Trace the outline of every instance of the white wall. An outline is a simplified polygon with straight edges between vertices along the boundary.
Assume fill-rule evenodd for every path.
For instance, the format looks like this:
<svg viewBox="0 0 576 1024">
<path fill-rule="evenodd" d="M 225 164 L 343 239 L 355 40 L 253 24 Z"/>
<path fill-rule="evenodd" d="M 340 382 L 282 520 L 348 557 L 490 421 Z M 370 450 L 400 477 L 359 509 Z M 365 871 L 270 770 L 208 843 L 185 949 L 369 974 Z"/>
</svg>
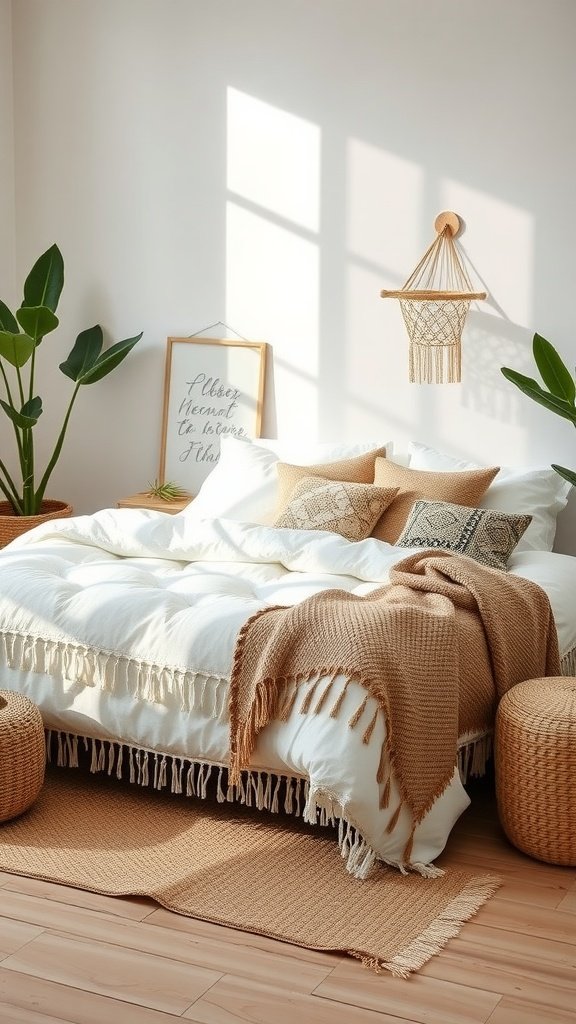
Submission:
<svg viewBox="0 0 576 1024">
<path fill-rule="evenodd" d="M 12 37 L 11 0 L 0 0 L 0 297 L 4 302 L 11 303 L 14 297 L 15 249 L 14 219 L 15 215 L 14 168 L 13 84 L 12 79 Z"/>
<path fill-rule="evenodd" d="M 68 281 L 61 307 L 63 327 L 42 345 L 46 424 L 55 427 L 68 384 L 54 367 L 81 328 L 99 320 L 115 339 L 145 330 L 145 339 L 118 373 L 83 394 L 52 490 L 87 511 L 147 485 L 158 466 L 165 339 L 222 320 L 248 338 L 268 340 L 273 348 L 263 432 L 282 435 L 417 438 L 482 461 L 576 464 L 572 428 L 517 394 L 498 372 L 503 363 L 532 373 L 529 344 L 534 329 L 550 338 L 574 366 L 574 284 L 576 144 L 572 129 L 576 76 L 573 48 L 576 8 L 572 0 L 487 0 L 481 5 L 454 0 L 210 0 L 13 0 L 15 84 L 17 269 L 21 280 L 33 259 L 55 239 L 65 254 Z M 379 299 L 380 288 L 401 284 L 433 237 L 433 218 L 441 209 L 456 209 L 467 223 L 461 242 L 491 297 L 468 318 L 462 385 L 420 386 L 407 384 L 407 342 L 397 304 Z M 563 515 L 558 546 L 576 552 L 576 509 Z"/>
</svg>

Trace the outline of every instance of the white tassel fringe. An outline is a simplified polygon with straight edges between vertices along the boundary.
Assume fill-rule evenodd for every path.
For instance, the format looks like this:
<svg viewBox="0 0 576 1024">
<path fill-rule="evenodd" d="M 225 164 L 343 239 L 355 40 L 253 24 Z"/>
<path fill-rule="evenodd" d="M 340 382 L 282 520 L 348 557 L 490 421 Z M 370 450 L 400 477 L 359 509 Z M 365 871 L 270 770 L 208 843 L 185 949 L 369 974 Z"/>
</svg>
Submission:
<svg viewBox="0 0 576 1024">
<path fill-rule="evenodd" d="M 120 779 L 122 775 L 122 765 L 127 762 L 130 782 L 162 790 L 170 784 L 170 792 L 206 799 L 209 781 L 213 770 L 217 771 L 216 798 L 219 803 L 236 800 L 247 806 L 279 813 L 279 788 L 284 787 L 284 811 L 302 817 L 307 823 L 338 826 L 337 841 L 348 872 L 358 879 L 366 879 L 376 863 L 381 859 L 346 817 L 346 810 L 335 797 L 322 790 L 312 790 L 307 779 L 276 774 L 269 771 L 252 769 L 243 773 L 238 788 L 227 783 L 227 766 L 162 753 L 106 739 L 83 737 L 57 730 L 46 730 L 47 761 L 62 767 L 78 767 L 78 741 L 90 755 L 90 771 L 113 773 Z M 414 870 L 428 878 L 444 873 L 432 865 L 416 864 L 406 865 L 386 862 L 404 872 Z"/>
<path fill-rule="evenodd" d="M 567 676 L 576 676 L 576 647 L 566 653 L 561 660 L 561 674 Z"/>
<path fill-rule="evenodd" d="M 55 640 L 9 632 L 0 632 L 0 660 L 10 668 L 24 672 L 34 672 L 57 677 L 109 692 L 124 690 L 135 698 L 173 707 L 177 706 L 184 712 L 200 711 L 208 717 L 226 721 L 227 713 L 229 681 L 223 677 L 147 663 L 129 657 L 70 643 L 63 640 Z"/>
<path fill-rule="evenodd" d="M 475 737 L 466 737 L 458 749 L 457 765 L 461 780 L 464 786 L 470 777 L 476 778 L 484 776 L 486 772 L 486 766 L 492 754 L 493 738 L 491 732 Z"/>
</svg>

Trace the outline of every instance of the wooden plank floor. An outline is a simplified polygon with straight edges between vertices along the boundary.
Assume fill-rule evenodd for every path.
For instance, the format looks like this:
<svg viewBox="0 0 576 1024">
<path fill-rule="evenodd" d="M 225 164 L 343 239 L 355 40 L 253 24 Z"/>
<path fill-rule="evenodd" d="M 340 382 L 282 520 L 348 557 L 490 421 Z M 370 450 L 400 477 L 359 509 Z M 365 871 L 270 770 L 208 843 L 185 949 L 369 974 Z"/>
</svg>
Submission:
<svg viewBox="0 0 576 1024">
<path fill-rule="evenodd" d="M 537 863 L 515 851 L 504 839 L 497 821 L 490 782 L 473 788 L 473 804 L 456 826 L 440 864 L 458 863 L 501 875 L 504 886 L 445 949 L 408 981 L 371 973 L 347 957 L 304 950 L 275 941 L 175 915 L 140 897 L 116 899 L 0 872 L 0 1024 L 103 1024 L 168 1024 L 177 1020 L 224 1024 L 456 1024 L 576 1024 L 576 871 Z"/>
</svg>

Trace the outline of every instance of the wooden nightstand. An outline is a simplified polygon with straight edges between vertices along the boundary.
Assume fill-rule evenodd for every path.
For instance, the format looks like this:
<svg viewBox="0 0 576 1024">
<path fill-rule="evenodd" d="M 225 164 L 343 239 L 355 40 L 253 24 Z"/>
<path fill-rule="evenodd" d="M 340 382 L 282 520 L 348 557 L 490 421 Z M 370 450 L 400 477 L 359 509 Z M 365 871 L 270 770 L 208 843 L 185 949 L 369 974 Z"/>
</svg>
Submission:
<svg viewBox="0 0 576 1024">
<path fill-rule="evenodd" d="M 170 514 L 175 514 L 183 510 L 193 499 L 193 495 L 188 495 L 181 498 L 169 500 L 164 500 L 144 492 L 142 492 L 120 499 L 117 503 L 117 508 L 151 509 L 151 510 L 164 512 Z"/>
</svg>

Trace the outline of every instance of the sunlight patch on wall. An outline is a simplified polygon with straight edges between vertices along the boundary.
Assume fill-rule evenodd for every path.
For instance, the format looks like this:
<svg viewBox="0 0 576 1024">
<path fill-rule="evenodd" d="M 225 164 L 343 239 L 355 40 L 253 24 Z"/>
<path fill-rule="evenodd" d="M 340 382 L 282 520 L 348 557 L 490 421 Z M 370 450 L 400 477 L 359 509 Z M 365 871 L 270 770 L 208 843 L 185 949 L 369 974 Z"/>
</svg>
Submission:
<svg viewBox="0 0 576 1024">
<path fill-rule="evenodd" d="M 532 215 L 524 209 L 456 181 L 445 179 L 441 186 L 442 208 L 456 210 L 473 230 L 468 241 L 464 232 L 462 243 L 474 269 L 478 268 L 473 280 L 481 273 L 488 296 L 488 306 L 491 299 L 500 307 L 505 318 L 522 327 L 533 327 L 532 320 L 534 313 L 533 293 L 534 285 L 534 220 Z"/>
<path fill-rule="evenodd" d="M 228 196 L 226 220 L 226 321 L 251 337 L 268 341 L 272 345 L 274 393 L 265 397 L 265 407 L 275 407 L 279 435 L 288 433 L 315 436 L 318 430 L 319 310 L 319 246 L 317 241 L 320 219 L 320 158 L 321 134 L 318 125 L 233 88 L 227 89 L 227 182 Z"/>
<path fill-rule="evenodd" d="M 407 372 L 408 346 L 401 329 L 399 312 L 391 302 L 385 310 L 379 296 L 380 276 L 375 272 L 350 264 L 347 271 L 346 303 L 347 307 L 347 336 L 349 340 L 345 354 L 346 399 L 342 413 L 349 430 L 358 436 L 373 437 L 394 434 L 402 424 L 417 422 L 418 408 L 418 395 L 416 389 L 410 389 L 407 394 L 403 386 Z"/>
<path fill-rule="evenodd" d="M 422 203 L 424 172 L 420 165 L 353 138 L 348 141 L 347 164 L 348 198 L 347 205 L 347 247 L 351 254 L 382 267 L 387 279 L 381 279 L 377 287 L 397 286 L 407 278 L 422 246 Z"/>
<path fill-rule="evenodd" d="M 301 434 L 316 434 L 318 413 L 319 257 L 318 245 L 270 221 L 266 217 L 247 210 L 230 200 L 227 204 L 227 228 L 226 321 L 240 330 L 249 330 L 252 339 L 273 342 L 275 391 L 278 424 Z"/>
<path fill-rule="evenodd" d="M 320 204 L 320 130 L 317 125 L 233 88 L 229 88 L 227 98 L 227 186 L 230 191 L 299 226 L 315 231 L 319 228 Z"/>
</svg>

